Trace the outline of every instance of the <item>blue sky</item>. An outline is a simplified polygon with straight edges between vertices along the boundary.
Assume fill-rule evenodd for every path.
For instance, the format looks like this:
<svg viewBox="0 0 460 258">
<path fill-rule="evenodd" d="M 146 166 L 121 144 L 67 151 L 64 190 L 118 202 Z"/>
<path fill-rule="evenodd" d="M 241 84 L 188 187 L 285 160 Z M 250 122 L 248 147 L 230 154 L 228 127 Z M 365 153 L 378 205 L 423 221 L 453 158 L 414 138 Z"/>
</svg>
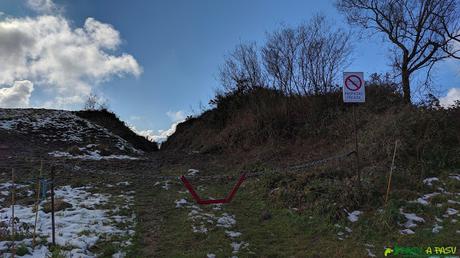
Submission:
<svg viewBox="0 0 460 258">
<path fill-rule="evenodd" d="M 224 56 L 240 42 L 255 41 L 260 45 L 264 43 L 265 34 L 277 28 L 281 24 L 296 25 L 318 13 L 324 14 L 339 24 L 345 25 L 345 21 L 335 9 L 332 1 L 278 0 L 255 0 L 251 1 L 237 0 L 171 0 L 167 1 L 137 0 L 81 0 L 75 1 L 65 0 L 2 0 L 0 3 L 1 19 L 32 17 L 38 17 L 46 15 L 59 16 L 67 22 L 71 30 L 82 28 L 89 17 L 94 18 L 94 28 L 101 24 L 106 24 L 119 33 L 120 42 L 103 51 L 119 62 L 119 66 L 108 65 L 106 60 L 94 63 L 106 67 L 95 75 L 90 71 L 79 68 L 72 83 L 76 85 L 73 90 L 65 89 L 65 83 L 57 84 L 55 78 L 67 77 L 61 73 L 55 73 L 47 79 L 31 77 L 33 88 L 28 105 L 76 109 L 81 107 L 81 101 L 74 95 L 72 104 L 65 105 L 69 95 L 78 94 L 77 88 L 84 92 L 92 91 L 107 99 L 112 110 L 139 130 L 157 134 L 159 130 L 166 130 L 175 122 L 188 114 L 199 112 L 199 103 L 206 105 L 219 85 L 217 78 L 218 68 L 223 62 Z M 353 71 L 363 71 L 367 74 L 388 71 L 387 47 L 378 36 L 373 38 L 356 39 L 352 62 L 348 70 Z M 445 62 L 438 66 L 436 77 L 441 89 L 441 95 L 445 95 L 449 88 L 460 87 L 460 64 L 453 62 Z M 44 5 L 51 4 L 51 8 L 42 8 L 38 6 L 31 6 L 31 2 Z M 60 91 L 59 95 L 53 101 L 49 101 L 54 95 L 53 91 Z M 56 88 L 40 85 L 56 83 Z M 92 42 L 90 32 L 87 33 L 88 40 Z M 5 79 L 0 86 L 7 87 Z M 74 62 L 81 60 L 77 56 Z M 125 53 L 127 58 L 120 58 Z"/>
</svg>

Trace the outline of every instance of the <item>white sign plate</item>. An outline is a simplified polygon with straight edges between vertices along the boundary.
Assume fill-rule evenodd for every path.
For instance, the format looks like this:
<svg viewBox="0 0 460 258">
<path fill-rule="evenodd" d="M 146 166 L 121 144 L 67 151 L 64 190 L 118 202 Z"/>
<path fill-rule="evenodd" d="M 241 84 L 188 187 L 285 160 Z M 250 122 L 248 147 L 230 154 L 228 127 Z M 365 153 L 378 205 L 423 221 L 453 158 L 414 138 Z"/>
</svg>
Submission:
<svg viewBox="0 0 460 258">
<path fill-rule="evenodd" d="M 346 103 L 364 103 L 365 101 L 365 92 L 364 79 L 363 72 L 344 72 L 343 75 L 343 101 Z"/>
</svg>

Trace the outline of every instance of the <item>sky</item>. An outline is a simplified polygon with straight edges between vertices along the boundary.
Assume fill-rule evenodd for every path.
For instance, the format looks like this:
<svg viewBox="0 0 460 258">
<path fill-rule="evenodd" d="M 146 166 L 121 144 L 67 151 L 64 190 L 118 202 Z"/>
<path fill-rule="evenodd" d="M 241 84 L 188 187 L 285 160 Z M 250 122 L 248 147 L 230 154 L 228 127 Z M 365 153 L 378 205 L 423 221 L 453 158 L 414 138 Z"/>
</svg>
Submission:
<svg viewBox="0 0 460 258">
<path fill-rule="evenodd" d="M 82 108 L 89 93 L 96 93 L 121 118 L 141 134 L 147 135 L 159 140 L 174 132 L 175 126 L 187 116 L 199 114 L 202 107 L 206 107 L 215 92 L 220 86 L 218 78 L 219 67 L 224 61 L 224 57 L 239 43 L 253 41 L 262 46 L 267 33 L 278 28 L 283 24 L 295 26 L 319 13 L 324 14 L 338 26 L 345 25 L 345 20 L 334 7 L 334 1 L 298 0 L 147 0 L 1 0 L 0 5 L 0 77 L 0 107 L 28 107 L 66 109 L 73 110 Z M 375 72 L 382 73 L 389 71 L 388 46 L 381 37 L 357 37 L 353 39 L 354 51 L 348 71 L 362 71 L 367 75 Z M 460 97 L 460 62 L 449 60 L 438 65 L 434 77 L 442 101 L 447 102 Z"/>
</svg>

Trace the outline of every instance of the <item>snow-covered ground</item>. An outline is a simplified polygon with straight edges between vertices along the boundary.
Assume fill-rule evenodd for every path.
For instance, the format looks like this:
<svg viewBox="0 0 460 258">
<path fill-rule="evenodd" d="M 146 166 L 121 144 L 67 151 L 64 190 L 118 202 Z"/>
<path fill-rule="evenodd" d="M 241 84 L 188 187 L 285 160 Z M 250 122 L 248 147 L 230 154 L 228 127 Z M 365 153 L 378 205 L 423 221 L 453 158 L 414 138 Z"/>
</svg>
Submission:
<svg viewBox="0 0 460 258">
<path fill-rule="evenodd" d="M 442 231 L 446 223 L 456 224 L 460 215 L 457 207 L 460 207 L 460 194 L 457 189 L 446 190 L 448 186 L 447 181 L 452 180 L 456 180 L 460 181 L 460 175 L 456 174 L 450 174 L 446 179 L 442 180 L 436 177 L 430 177 L 423 180 L 423 182 L 432 192 L 423 194 L 415 200 L 409 201 L 409 203 L 414 203 L 429 207 L 434 207 L 444 213 L 441 218 L 436 217 L 430 219 L 434 221 L 431 231 L 434 235 Z M 418 225 L 427 223 L 425 222 L 430 218 L 422 218 L 421 216 L 414 213 L 406 213 L 403 208 L 400 208 L 400 213 L 405 217 L 406 221 L 400 224 L 403 228 L 399 232 L 404 235 L 411 234 L 416 234 L 415 229 Z M 432 198 L 440 196 L 440 200 L 448 200 L 435 203 Z"/>
<path fill-rule="evenodd" d="M 118 248 L 119 252 L 114 255 L 120 258 L 124 256 L 123 250 L 131 244 L 131 239 L 134 234 L 135 220 L 135 215 L 132 210 L 133 191 L 124 192 L 120 195 L 114 196 L 107 193 L 95 193 L 92 186 L 80 187 L 63 186 L 55 190 L 56 200 L 63 200 L 69 207 L 55 212 L 56 230 L 56 244 L 61 246 L 65 257 L 96 257 L 91 248 L 100 243 L 109 243 Z M 16 247 L 21 246 L 26 247 L 29 253 L 23 257 L 31 257 L 38 258 L 50 256 L 49 244 L 51 240 L 51 213 L 45 213 L 43 209 L 45 202 L 40 202 L 37 224 L 37 246 L 32 250 L 32 235 L 35 218 L 34 205 L 15 205 L 15 217 L 19 219 L 15 224 L 16 232 L 22 235 L 21 240 L 15 242 Z M 0 207 L 0 225 L 7 225 L 7 232 L 11 234 L 11 207 Z M 9 257 L 12 241 L 0 241 L 0 257 Z M 1 184 L 0 189 L 5 189 L 11 186 L 7 184 Z"/>
<path fill-rule="evenodd" d="M 348 212 L 345 210 L 345 213 L 346 211 L 348 215 L 347 217 L 350 222 L 354 222 L 358 221 L 359 217 L 362 213 L 363 212 L 356 210 L 358 211 Z"/>
<path fill-rule="evenodd" d="M 119 150 L 132 152 L 141 155 L 142 151 L 136 149 L 128 142 L 122 138 L 110 132 L 106 129 L 87 120 L 79 117 L 70 111 L 56 110 L 21 109 L 2 109 L 0 112 L 0 129 L 11 130 L 22 133 L 33 133 L 45 143 L 58 141 L 75 144 L 81 143 L 89 136 L 93 136 L 100 138 L 112 139 L 115 145 Z"/>
<path fill-rule="evenodd" d="M 58 151 L 55 151 L 48 153 L 50 156 L 57 157 L 63 157 L 72 159 L 93 160 L 109 160 L 113 159 L 126 160 L 138 160 L 139 158 L 134 157 L 127 155 L 114 155 L 102 156 L 99 151 L 92 151 L 85 153 L 87 154 L 79 155 L 73 155 L 67 152 Z"/>
<path fill-rule="evenodd" d="M 180 199 L 175 201 L 175 207 L 179 209 L 185 209 L 189 210 L 188 215 L 188 219 L 191 223 L 191 231 L 197 234 L 207 234 L 211 231 L 220 230 L 224 231 L 225 235 L 229 240 L 232 251 L 231 257 L 236 257 L 241 250 L 246 249 L 250 253 L 249 244 L 241 239 L 243 234 L 236 230 L 237 222 L 235 215 L 228 213 L 224 211 L 224 205 L 218 204 L 202 207 L 200 207 L 185 198 Z M 209 252 L 206 257 L 217 257 L 213 252 Z M 198 170 L 189 170 L 189 175 L 198 173 Z M 185 191 L 179 191 L 180 194 L 189 194 Z M 197 187 L 198 190 L 203 188 Z"/>
</svg>

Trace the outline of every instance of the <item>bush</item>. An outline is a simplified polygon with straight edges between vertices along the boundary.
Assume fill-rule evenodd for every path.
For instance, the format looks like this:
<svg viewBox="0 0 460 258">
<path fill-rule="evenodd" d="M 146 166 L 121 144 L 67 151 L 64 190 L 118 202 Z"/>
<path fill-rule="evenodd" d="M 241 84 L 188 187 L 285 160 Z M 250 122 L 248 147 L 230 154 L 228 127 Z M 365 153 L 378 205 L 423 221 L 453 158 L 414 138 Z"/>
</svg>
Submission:
<svg viewBox="0 0 460 258">
<path fill-rule="evenodd" d="M 396 169 L 392 189 L 395 194 L 411 194 L 419 189 L 422 179 L 429 174 L 435 176 L 444 168 L 454 168 L 460 165 L 460 106 L 444 109 L 431 105 L 410 106 L 403 103 L 403 99 L 394 83 L 373 83 L 366 86 L 367 102 L 356 107 L 361 172 L 362 176 L 362 190 L 356 189 L 356 174 L 354 156 L 350 158 L 304 171 L 303 176 L 283 176 L 272 178 L 268 187 L 269 191 L 279 188 L 269 196 L 276 202 L 281 203 L 287 207 L 296 207 L 300 209 L 313 209 L 333 220 L 343 216 L 343 208 L 377 207 L 383 204 L 388 172 L 390 168 L 395 142 L 399 142 L 396 159 Z M 200 116 L 178 125 L 176 132 L 161 147 L 166 150 L 183 150 L 226 155 L 225 160 L 234 160 L 234 165 L 262 162 L 266 165 L 282 166 L 325 158 L 354 150 L 354 137 L 353 114 L 351 106 L 343 104 L 341 92 L 335 91 L 322 95 L 306 96 L 286 95 L 276 90 L 258 87 L 249 90 L 237 91 L 217 95 L 211 102 L 214 108 L 205 112 Z M 391 219 L 394 213 L 381 215 Z"/>
</svg>

